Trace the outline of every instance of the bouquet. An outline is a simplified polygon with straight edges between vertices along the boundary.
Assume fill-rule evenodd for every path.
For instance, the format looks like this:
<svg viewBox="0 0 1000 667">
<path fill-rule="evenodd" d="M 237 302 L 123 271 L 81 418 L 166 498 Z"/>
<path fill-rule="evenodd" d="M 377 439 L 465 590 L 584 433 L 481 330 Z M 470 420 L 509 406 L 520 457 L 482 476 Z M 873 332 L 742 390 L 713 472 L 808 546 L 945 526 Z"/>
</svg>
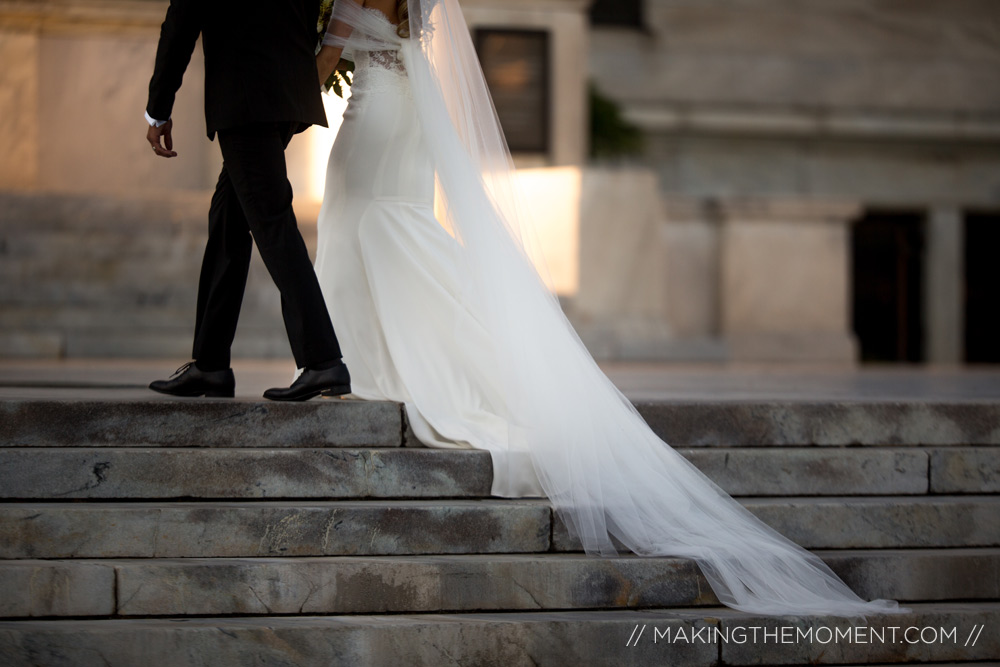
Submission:
<svg viewBox="0 0 1000 667">
<path fill-rule="evenodd" d="M 324 90 L 328 92 L 332 89 L 335 94 L 343 99 L 345 86 L 349 88 L 352 82 L 352 74 L 354 70 L 354 63 L 346 60 L 341 60 L 348 65 L 343 68 L 334 70 L 323 86 Z M 321 0 L 319 17 L 317 24 L 317 39 L 316 54 L 320 51 L 327 28 L 332 15 L 334 0 Z"/>
</svg>

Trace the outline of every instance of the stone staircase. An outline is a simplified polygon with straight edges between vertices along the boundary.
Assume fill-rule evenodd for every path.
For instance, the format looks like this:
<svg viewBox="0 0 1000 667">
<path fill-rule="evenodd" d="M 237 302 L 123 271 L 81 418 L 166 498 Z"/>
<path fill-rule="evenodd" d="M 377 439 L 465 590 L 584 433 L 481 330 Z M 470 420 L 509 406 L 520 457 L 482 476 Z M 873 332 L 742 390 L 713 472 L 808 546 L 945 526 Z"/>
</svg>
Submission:
<svg viewBox="0 0 1000 667">
<path fill-rule="evenodd" d="M 225 399 L 142 401 L 0 400 L 0 664 L 89 666 L 398 665 L 641 665 L 860 664 L 980 662 L 1000 658 L 1000 404 L 994 403 L 651 403 L 638 406 L 652 427 L 746 506 L 785 535 L 818 553 L 864 598 L 893 597 L 914 609 L 907 617 L 870 617 L 866 623 L 885 640 L 829 641 L 825 632 L 852 630 L 847 619 L 759 617 L 721 607 L 695 565 L 681 558 L 587 558 L 544 500 L 490 499 L 491 461 L 485 452 L 428 450 L 416 443 L 397 404 L 326 400 L 291 405 Z M 795 642 L 710 640 L 710 631 L 738 634 L 740 628 L 815 634 Z M 918 628 L 924 641 L 909 643 L 890 629 Z"/>
<path fill-rule="evenodd" d="M 206 239 L 210 192 L 158 194 L 142 193 L 120 197 L 48 193 L 0 192 L 0 357 L 73 358 L 143 357 L 186 358 L 190 351 L 199 275 Z M 289 348 L 282 324 L 279 295 L 256 251 L 253 256 L 233 354 L 246 358 L 287 357 Z M 300 229 L 310 249 L 315 248 L 315 218 L 309 219 L 308 213 L 300 219 Z"/>
</svg>

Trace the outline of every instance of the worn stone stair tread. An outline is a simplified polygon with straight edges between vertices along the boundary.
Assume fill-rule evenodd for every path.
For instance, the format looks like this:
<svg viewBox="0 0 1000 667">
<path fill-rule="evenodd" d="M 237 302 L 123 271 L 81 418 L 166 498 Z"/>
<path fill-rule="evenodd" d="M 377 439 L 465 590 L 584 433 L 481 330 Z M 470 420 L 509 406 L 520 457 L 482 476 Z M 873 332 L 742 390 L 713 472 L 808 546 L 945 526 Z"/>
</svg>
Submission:
<svg viewBox="0 0 1000 667">
<path fill-rule="evenodd" d="M 0 401 L 0 446 L 106 446 L 117 442 L 132 445 L 254 447 L 336 447 L 397 447 L 402 445 L 404 424 L 401 405 L 390 402 L 338 400 L 316 400 L 298 403 L 237 399 L 179 399 L 164 397 L 146 401 L 9 399 Z"/>
<path fill-rule="evenodd" d="M 377 554 L 580 551 L 580 547 L 552 512 L 547 500 L 452 499 L 448 500 L 257 501 L 0 503 L 0 558 L 129 557 L 371 555 Z M 751 511 L 793 541 L 806 548 L 859 548 L 1000 546 L 1000 496 L 881 496 L 877 497 L 751 498 L 740 501 Z"/>
<path fill-rule="evenodd" d="M 929 452 L 917 447 L 785 447 L 740 447 L 684 449 L 677 450 L 729 494 L 736 496 L 772 496 L 880 495 L 925 494 L 928 489 Z M 950 481 L 962 473 L 961 461 L 955 461 L 955 456 L 942 455 L 936 460 L 944 469 L 939 476 Z M 972 458 L 977 462 L 994 460 L 1000 469 L 1000 449 L 988 448 L 995 459 L 978 455 Z M 963 488 L 959 478 L 952 484 L 957 489 Z M 950 448 L 930 451 L 950 453 Z"/>
<path fill-rule="evenodd" d="M 743 505 L 763 521 L 799 545 L 811 549 L 870 549 L 908 547 L 930 547 L 1000 546 L 1000 496 L 984 495 L 958 496 L 851 496 L 738 498 Z M 552 547 L 554 551 L 582 551 L 580 543 L 570 536 L 563 522 L 554 516 Z"/>
<path fill-rule="evenodd" d="M 960 446 L 1000 444 L 1000 403 L 995 400 L 913 401 L 889 401 L 866 398 L 848 401 L 638 401 L 635 406 L 651 428 L 668 443 L 676 447 L 815 445 L 820 446 L 870 445 Z"/>
<path fill-rule="evenodd" d="M 418 613 L 443 611 L 636 608 L 719 605 L 718 600 L 692 560 L 677 558 L 644 558 L 631 555 L 602 559 L 578 554 L 532 554 L 265 558 L 196 558 L 32 560 L 0 561 L 0 617 L 79 616 L 151 616 L 350 613 Z M 893 598 L 902 601 L 959 600 L 988 600 L 1000 597 L 1000 548 L 974 549 L 836 550 L 816 552 L 864 599 Z"/>
<path fill-rule="evenodd" d="M 250 664 L 399 665 L 474 664 L 478 665 L 677 664 L 692 665 L 833 664 L 976 661 L 994 659 L 1000 652 L 1000 634 L 987 631 L 1000 623 L 1000 603 L 935 603 L 913 605 L 909 616 L 869 616 L 858 631 L 870 637 L 872 627 L 891 638 L 891 626 L 955 628 L 955 641 L 915 644 L 882 642 L 844 643 L 805 641 L 793 644 L 782 643 L 706 641 L 711 630 L 701 630 L 705 641 L 676 641 L 678 631 L 689 637 L 700 628 L 716 628 L 718 632 L 749 633 L 751 629 L 812 633 L 814 638 L 835 630 L 851 632 L 852 620 L 827 617 L 763 617 L 722 608 L 636 611 L 528 612 L 460 614 L 316 616 L 283 617 L 0 621 L 0 649 L 10 666 L 71 663 L 80 667 L 150 664 L 234 666 Z M 980 626 L 987 626 L 974 643 L 965 639 Z M 664 639 L 669 630 L 674 641 Z"/>
<path fill-rule="evenodd" d="M 0 400 L 0 538 L 0 618 L 0 663 L 15 665 L 227 665 L 574 664 L 834 664 L 983 661 L 1000 656 L 1000 611 L 1000 404 L 994 401 L 676 401 L 638 404 L 654 430 L 766 522 L 819 555 L 863 598 L 897 598 L 917 613 L 868 621 L 958 629 L 963 635 L 952 645 L 647 643 L 654 629 L 749 625 L 849 626 L 839 619 L 761 618 L 721 608 L 693 561 L 675 558 L 585 557 L 545 500 L 488 498 L 491 476 L 488 452 L 416 449 L 400 404 L 325 400 L 292 405 L 249 400 L 151 398 L 140 400 Z M 961 646 L 969 629 L 985 627 L 975 646 Z M 639 645 L 625 645 L 642 624 L 650 626 Z"/>
<path fill-rule="evenodd" d="M 54 499 L 287 498 L 352 498 L 489 497 L 492 483 L 492 463 L 488 452 L 480 450 L 432 450 L 424 448 L 207 448 L 144 448 L 140 447 L 84 448 L 0 448 L 0 498 L 33 499 Z"/>
<path fill-rule="evenodd" d="M 452 500 L 261 501 L 30 503 L 0 503 L 0 558 L 30 558 L 240 556 L 280 555 L 284 556 L 547 551 L 550 541 L 551 509 L 544 500 Z"/>
<path fill-rule="evenodd" d="M 1000 404 L 996 401 L 861 401 L 744 401 L 638 402 L 636 407 L 657 434 L 674 447 L 846 446 L 857 445 L 967 446 L 1000 444 Z M 26 445 L 63 444 L 76 446 L 114 442 L 181 444 L 194 438 L 215 444 L 226 439 L 264 441 L 270 446 L 288 446 L 297 442 L 336 442 L 338 430 L 353 426 L 356 431 L 388 419 L 398 427 L 402 412 L 397 404 L 359 401 L 314 401 L 292 405 L 253 401 L 211 401 L 191 399 L 187 400 L 111 401 L 0 400 L 0 443 Z M 305 421 L 280 439 L 273 438 L 278 431 L 268 422 L 275 420 L 287 429 L 288 414 Z M 341 410 L 321 413 L 334 424 L 306 417 L 316 410 Z M 398 442 L 400 429 L 388 428 L 389 434 Z M 358 442 L 356 437 L 347 444 L 370 445 L 375 442 Z M 270 420 L 259 418 L 268 413 Z"/>
<path fill-rule="evenodd" d="M 15 499 L 78 498 L 104 499 L 163 498 L 453 497 L 490 495 L 492 467 L 488 451 L 468 450 L 385 447 L 374 448 L 248 447 L 146 447 L 126 444 L 110 447 L 0 447 L 0 497 Z M 1000 448 L 793 448 L 688 449 L 679 451 L 730 494 L 741 496 L 797 496 L 926 494 L 930 488 L 954 493 L 991 491 L 1000 484 Z"/>
</svg>

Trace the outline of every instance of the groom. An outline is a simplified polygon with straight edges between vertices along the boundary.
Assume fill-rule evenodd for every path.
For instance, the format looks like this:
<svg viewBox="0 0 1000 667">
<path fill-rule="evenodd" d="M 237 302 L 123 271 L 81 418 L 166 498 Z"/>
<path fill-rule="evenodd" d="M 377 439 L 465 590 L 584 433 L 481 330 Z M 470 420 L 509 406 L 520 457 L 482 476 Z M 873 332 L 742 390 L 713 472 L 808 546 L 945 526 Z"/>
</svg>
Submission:
<svg viewBox="0 0 1000 667">
<path fill-rule="evenodd" d="M 146 111 L 147 138 L 156 156 L 174 158 L 171 111 L 198 36 L 202 35 L 205 58 L 205 104 L 208 138 L 217 136 L 224 163 L 209 210 L 209 235 L 200 276 L 192 362 L 183 366 L 172 378 L 151 383 L 151 390 L 179 396 L 234 396 L 235 380 L 230 365 L 230 353 L 245 288 L 253 241 L 280 293 L 284 323 L 297 366 L 306 369 L 289 388 L 267 390 L 263 396 L 275 400 L 306 400 L 319 394 L 336 395 L 350 393 L 350 378 L 307 251 L 296 225 L 284 151 L 293 135 L 313 124 L 326 126 L 314 55 L 319 4 L 318 0 L 290 0 L 259 2 L 227 0 L 171 0 L 161 31 Z"/>
</svg>

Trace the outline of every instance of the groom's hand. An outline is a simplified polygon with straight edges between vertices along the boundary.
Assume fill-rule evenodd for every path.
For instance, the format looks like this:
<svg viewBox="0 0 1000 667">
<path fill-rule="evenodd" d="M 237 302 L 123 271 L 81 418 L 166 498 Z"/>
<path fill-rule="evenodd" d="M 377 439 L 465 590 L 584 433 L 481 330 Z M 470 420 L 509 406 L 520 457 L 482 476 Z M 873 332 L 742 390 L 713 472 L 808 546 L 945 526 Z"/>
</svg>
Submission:
<svg viewBox="0 0 1000 667">
<path fill-rule="evenodd" d="M 168 158 L 177 156 L 176 152 L 172 150 L 173 146 L 172 137 L 172 120 L 168 120 L 166 123 L 159 127 L 150 125 L 147 132 L 147 139 L 156 155 Z M 161 137 L 163 141 L 161 145 Z"/>
</svg>

